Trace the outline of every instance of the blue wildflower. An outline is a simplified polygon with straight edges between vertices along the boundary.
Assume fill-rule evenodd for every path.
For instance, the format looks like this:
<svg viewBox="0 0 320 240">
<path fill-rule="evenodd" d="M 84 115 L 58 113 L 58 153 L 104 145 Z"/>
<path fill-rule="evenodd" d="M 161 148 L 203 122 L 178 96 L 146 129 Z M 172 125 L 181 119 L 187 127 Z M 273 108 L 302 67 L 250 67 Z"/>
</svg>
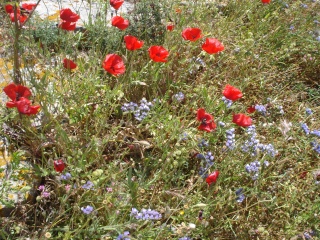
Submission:
<svg viewBox="0 0 320 240">
<path fill-rule="evenodd" d="M 252 179 L 255 180 L 257 179 L 259 175 L 260 165 L 261 165 L 259 161 L 256 160 L 250 163 L 245 165 L 245 168 L 248 173 L 251 174 Z"/>
<path fill-rule="evenodd" d="M 236 200 L 238 203 L 242 203 L 245 198 L 245 195 L 243 193 L 243 188 L 240 188 L 236 190 L 235 193 L 237 197 L 236 196 Z"/>
<path fill-rule="evenodd" d="M 304 131 L 306 135 L 309 135 L 310 131 L 306 123 L 300 123 L 301 125 L 302 130 Z"/>
<path fill-rule="evenodd" d="M 93 207 L 89 205 L 85 206 L 87 207 L 82 207 L 81 210 L 83 213 L 88 215 L 93 211 Z"/>
<path fill-rule="evenodd" d="M 227 108 L 230 108 L 233 103 L 233 101 L 229 99 L 227 99 L 227 98 L 223 96 L 222 99 L 225 104 Z"/>
<path fill-rule="evenodd" d="M 83 186 L 82 184 L 82 188 L 88 190 L 92 189 L 94 186 L 94 185 L 91 181 L 87 181 Z"/>
<path fill-rule="evenodd" d="M 235 133 L 234 135 L 235 130 L 236 129 L 232 128 L 226 131 L 226 137 L 227 139 L 226 144 L 227 148 L 230 148 L 228 149 L 233 150 L 235 147 Z"/>
<path fill-rule="evenodd" d="M 183 238 L 179 238 L 179 240 L 191 240 L 191 238 L 189 237 L 181 237 Z"/>
<path fill-rule="evenodd" d="M 320 130 L 314 130 L 310 132 L 310 134 L 315 135 L 318 137 L 320 137 Z"/>
<path fill-rule="evenodd" d="M 255 110 L 265 116 L 267 112 L 266 107 L 263 105 L 255 105 Z"/>
<path fill-rule="evenodd" d="M 313 114 L 312 110 L 310 108 L 306 108 L 306 115 L 309 116 Z"/>
<path fill-rule="evenodd" d="M 119 234 L 119 237 L 118 235 L 117 240 L 130 240 L 130 238 L 128 236 L 130 235 L 129 231 L 125 231 L 123 234 Z"/>
<path fill-rule="evenodd" d="M 208 147 L 209 146 L 209 142 L 204 139 L 201 139 L 198 144 L 199 147 L 201 148 Z"/>
<path fill-rule="evenodd" d="M 311 146 L 313 147 L 313 151 L 314 149 L 319 155 L 320 153 L 320 143 L 319 145 L 316 141 L 312 141 L 314 142 L 311 142 Z"/>
<path fill-rule="evenodd" d="M 219 126 L 224 127 L 225 127 L 226 124 L 224 122 L 220 121 L 218 122 Z"/>
<path fill-rule="evenodd" d="M 72 177 L 70 173 L 68 172 L 64 174 L 62 174 L 60 178 L 62 179 L 60 180 L 67 180 L 71 178 Z"/>
<path fill-rule="evenodd" d="M 158 212 L 156 210 L 146 209 L 142 209 L 140 213 L 136 208 L 132 208 L 132 210 L 130 216 L 132 216 L 136 218 L 136 219 L 147 220 L 158 220 L 162 218 L 162 215 Z"/>
<path fill-rule="evenodd" d="M 137 104 L 133 102 L 127 103 L 124 104 L 121 108 L 123 112 L 132 112 L 134 115 L 136 120 L 141 121 L 146 117 L 147 117 L 148 113 L 151 109 L 152 106 L 153 108 L 153 104 L 152 102 L 148 102 L 145 98 L 142 98 L 140 101 L 140 105 Z"/>
<path fill-rule="evenodd" d="M 182 92 L 179 92 L 176 94 L 172 96 L 179 102 L 182 102 L 184 100 L 185 96 Z"/>
</svg>

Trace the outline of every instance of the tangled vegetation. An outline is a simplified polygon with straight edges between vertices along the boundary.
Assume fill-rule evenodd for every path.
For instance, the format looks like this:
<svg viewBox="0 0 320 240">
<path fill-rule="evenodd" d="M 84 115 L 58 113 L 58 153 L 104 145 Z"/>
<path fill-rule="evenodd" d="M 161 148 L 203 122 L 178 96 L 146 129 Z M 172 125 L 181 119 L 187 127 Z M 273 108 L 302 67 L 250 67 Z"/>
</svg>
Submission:
<svg viewBox="0 0 320 240">
<path fill-rule="evenodd" d="M 4 197 L 0 200 L 3 205 L 14 206 L 8 218 L 0 217 L 0 239 L 7 239 L 148 239 L 319 239 L 320 205 L 320 17 L 320 2 L 316 0 L 287 1 L 275 0 L 263 4 L 261 0 L 199 1 L 160 1 L 142 0 L 136 2 L 132 12 L 121 14 L 121 8 L 115 12 L 121 19 L 106 20 L 106 12 L 102 11 L 94 20 L 79 28 L 72 24 L 78 20 L 74 13 L 60 11 L 60 20 L 56 23 L 44 20 L 34 13 L 21 30 L 17 51 L 21 62 L 20 75 L 11 74 L 16 83 L 7 80 L 2 84 L 6 94 L 1 109 L 1 135 L 8 143 L 12 157 L 11 169 L 24 159 L 33 165 L 35 179 L 40 180 L 33 188 L 34 198 L 14 204 Z M 3 39 L 1 56 L 9 64 L 15 59 L 13 42 L 17 28 L 2 6 Z M 4 183 L 0 189 L 3 196 L 9 190 Z M 102 9 L 112 8 L 109 4 L 102 1 Z"/>
</svg>

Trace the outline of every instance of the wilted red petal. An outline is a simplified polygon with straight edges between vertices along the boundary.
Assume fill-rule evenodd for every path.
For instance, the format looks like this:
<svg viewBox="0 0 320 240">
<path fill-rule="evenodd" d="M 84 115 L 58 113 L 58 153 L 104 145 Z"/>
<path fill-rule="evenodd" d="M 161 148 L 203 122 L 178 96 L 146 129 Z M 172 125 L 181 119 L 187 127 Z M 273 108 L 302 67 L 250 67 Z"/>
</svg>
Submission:
<svg viewBox="0 0 320 240">
<path fill-rule="evenodd" d="M 233 86 L 232 86 L 228 84 L 227 84 L 224 89 L 223 91 L 223 95 L 228 99 L 234 101 L 238 100 L 239 99 L 243 96 L 241 91 Z"/>
<path fill-rule="evenodd" d="M 262 0 L 260 1 L 264 4 L 268 4 L 272 1 L 270 0 Z"/>
<path fill-rule="evenodd" d="M 219 175 L 219 171 L 215 170 L 217 171 L 215 171 L 209 175 L 206 179 L 206 181 L 208 184 L 209 185 L 213 184 L 211 183 L 216 183 L 217 179 Z"/>
<path fill-rule="evenodd" d="M 75 69 L 77 66 L 78 65 L 71 60 L 69 59 L 64 58 L 66 59 L 63 59 L 63 64 L 64 68 L 69 69 Z"/>
<path fill-rule="evenodd" d="M 198 28 L 188 28 L 184 29 L 182 33 L 182 37 L 186 40 L 193 41 L 195 41 L 201 38 L 202 37 L 201 34 L 202 31 Z"/>
<path fill-rule="evenodd" d="M 115 54 L 108 54 L 105 59 L 103 63 L 103 68 L 111 74 L 116 76 L 119 75 L 123 74 L 125 71 L 125 66 L 121 57 Z"/>
<path fill-rule="evenodd" d="M 247 127 L 252 125 L 252 119 L 248 116 L 247 116 L 244 114 L 234 114 L 233 117 L 233 123 L 234 123 L 238 125 L 243 127 Z"/>
<path fill-rule="evenodd" d="M 80 18 L 81 17 L 77 14 L 73 12 L 72 11 L 71 9 L 67 8 L 63 9 L 61 9 L 60 13 L 60 17 L 63 21 L 70 22 L 75 22 L 79 20 Z"/>
<path fill-rule="evenodd" d="M 139 41 L 136 37 L 129 35 L 128 35 L 124 37 L 124 40 L 126 44 L 126 48 L 129 50 L 137 50 L 141 48 L 144 44 L 144 42 L 143 41 Z"/>
<path fill-rule="evenodd" d="M 110 0 L 110 5 L 116 10 L 118 10 L 124 2 L 124 0 Z"/>
<path fill-rule="evenodd" d="M 62 159 L 58 159 L 60 160 L 55 160 L 54 163 L 54 167 L 56 171 L 60 173 L 63 172 L 64 168 L 65 170 L 65 164 Z"/>
<path fill-rule="evenodd" d="M 126 29 L 129 25 L 129 21 L 125 19 L 120 16 L 114 16 L 111 20 L 112 26 L 114 26 L 121 30 L 122 30 Z"/>
<path fill-rule="evenodd" d="M 60 22 L 60 23 L 58 27 L 65 30 L 70 31 L 74 31 L 76 27 L 76 23 L 75 22 L 71 22 L 64 21 Z"/>
<path fill-rule="evenodd" d="M 207 38 L 205 42 L 202 46 L 202 49 L 208 53 L 210 54 L 214 54 L 224 50 L 224 47 L 221 42 L 220 43 L 217 39 L 213 38 Z"/>
<path fill-rule="evenodd" d="M 151 46 L 148 50 L 150 58 L 154 61 L 157 62 L 167 62 L 167 58 L 169 55 L 169 53 L 164 47 L 160 46 Z"/>
</svg>

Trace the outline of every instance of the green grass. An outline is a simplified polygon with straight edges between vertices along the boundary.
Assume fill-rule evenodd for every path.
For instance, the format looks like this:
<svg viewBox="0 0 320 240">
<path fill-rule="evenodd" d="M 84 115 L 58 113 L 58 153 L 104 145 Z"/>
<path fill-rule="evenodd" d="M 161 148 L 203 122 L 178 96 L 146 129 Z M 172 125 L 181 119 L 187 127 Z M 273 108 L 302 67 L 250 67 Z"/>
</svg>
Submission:
<svg viewBox="0 0 320 240">
<path fill-rule="evenodd" d="M 268 5 L 262 5 L 260 1 L 230 1 L 204 4 L 199 2 L 184 4 L 167 0 L 153 8 L 156 18 L 148 22 L 151 9 L 137 6 L 137 12 L 126 17 L 140 16 L 142 20 L 124 31 L 109 27 L 103 20 L 87 26 L 84 33 L 69 33 L 52 27 L 35 16 L 30 22 L 37 30 L 24 30 L 20 45 L 22 59 L 25 63 L 24 84 L 32 89 L 34 103 L 41 104 L 41 111 L 36 117 L 20 116 L 15 109 L 7 109 L 3 103 L 1 122 L 8 124 L 20 139 L 1 133 L 9 139 L 13 152 L 24 150 L 27 159 L 36 165 L 36 173 L 50 194 L 49 198 L 42 197 L 39 191 L 35 203 L 21 203 L 22 214 L 14 214 L 9 218 L 1 218 L 0 239 L 45 239 L 50 232 L 52 239 L 116 239 L 119 234 L 129 230 L 131 239 L 178 239 L 184 236 L 196 239 L 291 239 L 311 229 L 317 234 L 312 239 L 319 239 L 320 202 L 316 171 L 320 169 L 318 153 L 312 149 L 310 142 L 319 139 L 312 135 L 305 135 L 300 126 L 301 122 L 307 123 L 311 130 L 320 129 L 319 58 L 320 43 L 313 34 L 319 27 L 319 1 L 294 1 L 286 8 L 283 1 L 273 1 Z M 274 158 L 261 151 L 255 156 L 240 149 L 249 136 L 245 129 L 232 123 L 232 113 L 246 113 L 247 108 L 256 104 L 267 106 L 267 116 L 257 112 L 251 114 L 260 143 L 273 145 L 278 152 Z M 200 49 L 203 40 L 188 42 L 182 39 L 181 32 L 187 27 L 200 27 L 204 37 L 215 37 L 223 43 L 225 51 L 211 56 Z M 218 181 L 209 187 L 198 173 L 202 161 L 194 155 L 211 151 L 214 157 L 214 165 L 207 173 L 218 169 L 220 173 Z M 140 101 L 144 97 L 155 104 L 142 122 L 137 121 L 132 113 L 124 113 L 121 109 L 123 103 Z M 102 62 L 108 53 L 116 53 L 125 60 L 126 73 L 114 78 L 102 68 Z M 199 130 L 195 112 L 201 107 L 214 116 L 216 124 L 220 121 L 227 123 L 225 127 L 218 126 L 211 134 Z M 227 109 L 222 100 L 222 90 L 227 83 L 241 89 L 244 96 Z M 163 45 L 170 53 L 167 64 L 150 61 L 147 49 L 153 44 Z M 132 208 L 156 210 L 162 214 L 161 220 L 151 221 L 137 220 L 129 214 Z M 133 34 L 145 40 L 144 48 L 133 52 L 127 51 L 122 38 L 127 34 Z M 67 163 L 64 173 L 69 172 L 73 177 L 66 181 L 60 180 L 61 174 L 54 170 L 53 161 L 61 158 Z M 245 165 L 257 160 L 262 164 L 258 180 L 253 180 L 245 170 Z M 236 147 L 233 151 L 226 148 L 226 129 L 235 128 Z M 79 65 L 72 73 L 63 68 L 61 60 L 67 56 Z M 235 191 L 242 187 L 245 198 L 242 203 L 237 203 Z M 80 187 L 88 181 L 94 182 L 94 190 L 85 190 Z M 80 210 L 88 204 L 95 210 L 87 216 Z M 175 25 L 173 32 L 165 31 L 167 21 L 173 21 Z M 180 103 L 173 96 L 182 91 L 186 98 Z M 283 133 L 283 121 L 293 124 L 288 132 Z M 198 147 L 200 138 L 209 142 L 207 147 Z M 7 42 L 7 59 L 11 58 L 12 46 Z M 157 40 L 153 38 L 155 30 L 164 30 Z M 12 34 L 10 24 L 6 21 L 7 35 Z M 305 114 L 306 107 L 314 111 L 310 117 Z M 203 210 L 203 220 L 198 220 L 199 210 Z M 34 127 L 35 117 L 41 123 Z M 263 161 L 269 161 L 270 166 L 263 166 Z M 279 106 L 283 106 L 284 114 L 280 114 Z M 70 185 L 71 189 L 66 192 L 65 185 Z M 112 187 L 112 192 L 107 192 L 106 187 Z M 309 8 L 303 8 L 300 4 L 307 4 Z M 197 58 L 201 59 L 205 64 L 198 63 Z"/>
</svg>

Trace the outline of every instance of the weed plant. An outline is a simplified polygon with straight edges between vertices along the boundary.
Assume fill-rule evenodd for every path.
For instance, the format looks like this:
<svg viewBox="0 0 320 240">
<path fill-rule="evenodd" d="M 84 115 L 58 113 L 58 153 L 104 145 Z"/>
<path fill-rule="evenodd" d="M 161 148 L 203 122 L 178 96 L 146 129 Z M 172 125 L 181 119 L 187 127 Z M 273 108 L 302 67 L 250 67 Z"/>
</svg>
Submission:
<svg viewBox="0 0 320 240">
<path fill-rule="evenodd" d="M 122 31 L 101 20 L 85 26 L 85 32 L 68 32 L 40 21 L 35 15 L 29 22 L 21 37 L 20 50 L 23 63 L 23 85 L 31 88 L 33 101 L 42 107 L 36 116 L 21 115 L 14 109 L 2 108 L 1 123 L 8 127 L 1 132 L 9 141 L 16 158 L 27 159 L 34 164 L 36 176 L 42 179 L 34 202 L 20 203 L 8 218 L 1 218 L 0 238 L 5 239 L 132 239 L 319 239 L 320 224 L 320 140 L 316 130 L 320 130 L 320 57 L 320 15 L 320 1 L 287 1 L 275 0 L 263 5 L 260 0 L 226 1 L 155 1 L 141 0 L 136 5 L 136 9 L 127 16 L 132 26 Z M 126 67 L 125 73 L 117 77 L 106 72 L 101 66 L 105 56 L 113 53 L 121 55 Z M 212 115 L 217 126 L 212 133 L 198 130 L 197 111 L 201 108 Z M 222 92 L 227 83 L 241 90 L 244 96 L 228 107 L 223 100 Z M 225 47 L 224 51 L 210 55 L 200 48 L 206 37 L 219 39 Z M 151 45 L 161 45 L 169 51 L 168 61 L 163 63 L 150 60 L 148 50 Z M 144 41 L 144 47 L 135 51 L 127 51 L 123 39 L 128 33 Z M 181 32 L 188 27 L 202 29 L 202 39 L 192 42 L 183 40 Z M 232 122 L 233 114 L 244 113 L 252 118 L 254 126 L 240 127 Z M 74 59 L 78 67 L 73 70 L 64 69 L 62 62 L 64 58 Z M 215 182 L 207 185 L 205 177 L 217 169 L 220 173 Z M 64 161 L 65 167 L 61 173 L 55 168 L 58 158 Z M 7 59 L 11 57 L 11 42 L 6 41 Z M 172 31 L 165 30 L 168 24 L 175 24 Z M 253 106 L 255 111 L 248 114 L 247 109 Z M 6 32 L 10 38 L 11 31 L 9 27 Z"/>
</svg>

